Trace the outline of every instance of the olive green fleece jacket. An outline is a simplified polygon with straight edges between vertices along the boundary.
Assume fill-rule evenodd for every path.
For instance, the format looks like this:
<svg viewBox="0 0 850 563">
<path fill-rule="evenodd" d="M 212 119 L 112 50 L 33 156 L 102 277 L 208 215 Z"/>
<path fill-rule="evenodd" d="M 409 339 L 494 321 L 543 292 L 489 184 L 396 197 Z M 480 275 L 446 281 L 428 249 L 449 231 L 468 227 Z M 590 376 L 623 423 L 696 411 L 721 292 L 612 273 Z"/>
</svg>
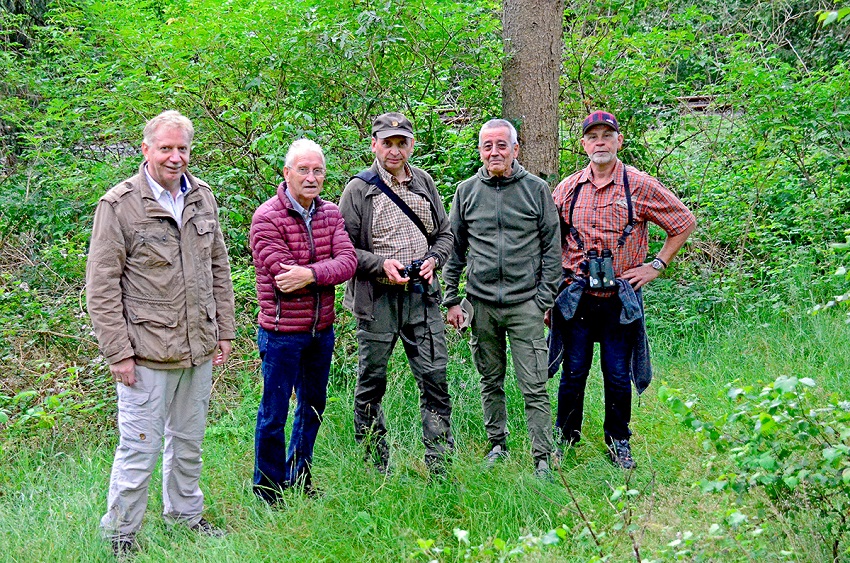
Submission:
<svg viewBox="0 0 850 563">
<path fill-rule="evenodd" d="M 484 166 L 476 174 L 457 187 L 449 217 L 454 241 L 453 250 L 443 269 L 443 279 L 446 286 L 444 305 L 450 307 L 460 302 L 459 283 L 464 267 L 467 271 L 466 294 L 495 305 L 511 305 L 521 303 L 533 298 L 543 311 L 552 306 L 562 277 L 559 217 L 549 187 L 544 181 L 526 170 L 515 160 L 510 177 L 491 177 Z"/>
</svg>

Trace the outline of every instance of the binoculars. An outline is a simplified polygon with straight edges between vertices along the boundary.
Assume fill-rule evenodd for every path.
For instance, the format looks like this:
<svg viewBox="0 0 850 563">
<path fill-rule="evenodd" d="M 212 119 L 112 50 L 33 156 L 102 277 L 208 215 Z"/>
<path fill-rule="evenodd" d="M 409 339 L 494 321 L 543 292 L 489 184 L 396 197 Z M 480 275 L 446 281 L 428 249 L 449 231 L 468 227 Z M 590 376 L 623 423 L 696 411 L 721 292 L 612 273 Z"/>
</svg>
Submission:
<svg viewBox="0 0 850 563">
<path fill-rule="evenodd" d="M 613 265 L 613 258 L 611 249 L 603 249 L 601 257 L 596 250 L 589 250 L 587 255 L 588 273 L 588 281 L 590 289 L 603 290 L 609 290 L 617 287 Z"/>
<path fill-rule="evenodd" d="M 410 264 L 404 267 L 400 272 L 401 276 L 409 278 L 408 287 L 408 291 L 412 293 L 421 294 L 425 293 L 427 282 L 422 278 L 420 270 L 423 264 L 423 260 L 413 260 Z"/>
</svg>

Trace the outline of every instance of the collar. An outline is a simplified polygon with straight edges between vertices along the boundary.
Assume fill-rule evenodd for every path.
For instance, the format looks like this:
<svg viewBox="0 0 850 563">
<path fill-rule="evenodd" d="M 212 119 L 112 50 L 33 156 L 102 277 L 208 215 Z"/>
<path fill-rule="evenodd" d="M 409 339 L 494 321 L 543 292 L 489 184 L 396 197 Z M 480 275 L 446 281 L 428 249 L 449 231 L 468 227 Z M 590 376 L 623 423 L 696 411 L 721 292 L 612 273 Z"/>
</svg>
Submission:
<svg viewBox="0 0 850 563">
<path fill-rule="evenodd" d="M 612 178 L 612 183 L 618 186 L 623 186 L 623 181 L 624 163 L 618 158 L 617 158 Z M 591 166 L 589 163 L 586 168 L 583 169 L 577 183 L 581 184 L 588 183 L 592 183 L 592 171 Z"/>
<path fill-rule="evenodd" d="M 158 200 L 162 195 L 165 190 L 161 185 L 154 180 L 147 170 L 147 161 L 143 165 L 143 169 L 148 183 L 153 193 L 154 198 Z M 185 195 L 189 190 L 189 184 L 185 174 L 181 175 L 180 192 Z"/>
<path fill-rule="evenodd" d="M 290 193 L 287 187 L 284 184 L 284 192 L 292 206 L 294 210 L 304 217 L 311 216 L 314 212 L 316 208 L 315 200 L 311 201 L 309 209 L 305 209 Z"/>
<path fill-rule="evenodd" d="M 375 163 L 378 173 L 384 181 L 389 187 L 392 187 L 393 183 L 397 182 L 401 185 L 405 186 L 410 183 L 413 177 L 412 170 L 406 161 L 404 165 L 404 171 L 406 178 L 400 182 L 388 171 L 379 163 L 376 158 Z M 390 183 L 386 181 L 390 179 Z"/>
</svg>

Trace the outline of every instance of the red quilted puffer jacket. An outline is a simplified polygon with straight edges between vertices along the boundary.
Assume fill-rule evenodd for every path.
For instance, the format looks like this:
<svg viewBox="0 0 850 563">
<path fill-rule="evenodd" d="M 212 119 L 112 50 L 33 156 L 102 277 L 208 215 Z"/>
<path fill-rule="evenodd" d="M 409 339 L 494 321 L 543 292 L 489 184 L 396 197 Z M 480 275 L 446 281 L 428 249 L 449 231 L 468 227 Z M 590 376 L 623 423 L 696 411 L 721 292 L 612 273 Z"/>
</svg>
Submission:
<svg viewBox="0 0 850 563">
<path fill-rule="evenodd" d="M 260 310 L 257 323 L 265 329 L 281 332 L 315 332 L 331 326 L 335 318 L 334 303 L 335 285 L 345 282 L 354 275 L 357 265 L 356 253 L 344 226 L 344 222 L 336 204 L 316 198 L 310 233 L 302 216 L 294 209 L 285 192 L 286 185 L 283 181 L 278 187 L 277 194 L 260 206 L 254 214 L 250 231 L 250 244 L 256 272 L 256 285 Z M 283 293 L 275 286 L 274 277 L 282 271 L 281 263 L 292 264 L 308 267 L 313 271 L 316 282 L 292 293 Z"/>
</svg>

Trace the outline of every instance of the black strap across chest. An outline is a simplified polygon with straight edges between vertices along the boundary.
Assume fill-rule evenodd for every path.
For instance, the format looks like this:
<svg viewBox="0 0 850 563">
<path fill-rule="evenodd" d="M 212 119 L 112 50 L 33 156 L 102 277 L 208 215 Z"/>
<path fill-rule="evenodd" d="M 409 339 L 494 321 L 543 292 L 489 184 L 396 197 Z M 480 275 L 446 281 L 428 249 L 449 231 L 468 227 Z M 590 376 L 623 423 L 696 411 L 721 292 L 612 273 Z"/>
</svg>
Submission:
<svg viewBox="0 0 850 563">
<path fill-rule="evenodd" d="M 623 165 L 623 183 L 628 212 L 628 222 L 619 238 L 618 237 L 617 246 L 619 248 L 623 247 L 627 238 L 634 229 L 635 222 L 631 195 L 628 178 L 625 165 Z M 577 184 L 574 190 L 572 199 L 569 210 L 568 225 L 569 231 L 575 240 L 577 247 L 580 251 L 584 251 L 584 244 L 578 231 L 573 224 L 573 213 L 581 188 L 586 182 Z"/>
<path fill-rule="evenodd" d="M 398 206 L 401 210 L 414 224 L 422 232 L 430 246 L 432 243 L 431 237 L 420 217 L 390 188 L 386 184 L 382 179 L 379 174 L 371 170 L 364 170 L 352 177 L 357 178 L 371 185 L 378 187 L 394 204 Z"/>
</svg>

